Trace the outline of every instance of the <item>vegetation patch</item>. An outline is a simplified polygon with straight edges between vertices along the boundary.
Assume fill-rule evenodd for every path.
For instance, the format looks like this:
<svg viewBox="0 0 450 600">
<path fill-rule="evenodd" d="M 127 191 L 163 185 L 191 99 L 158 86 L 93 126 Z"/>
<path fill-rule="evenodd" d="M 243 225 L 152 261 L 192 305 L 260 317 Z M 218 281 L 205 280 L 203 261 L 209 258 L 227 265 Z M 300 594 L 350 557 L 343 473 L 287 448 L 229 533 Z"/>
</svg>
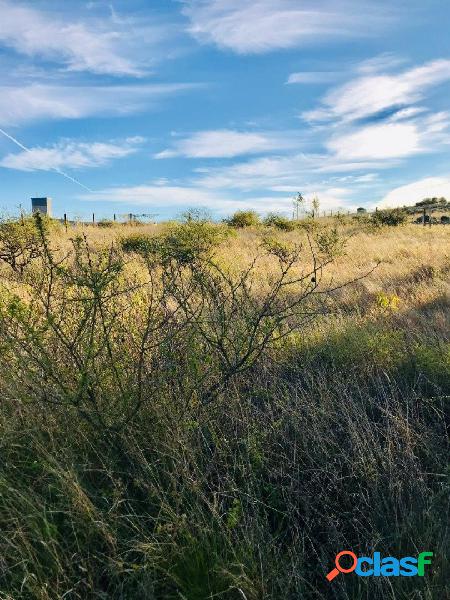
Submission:
<svg viewBox="0 0 450 600">
<path fill-rule="evenodd" d="M 350 548 L 359 554 L 409 555 L 417 548 L 434 551 L 432 568 L 426 577 L 341 578 L 333 592 L 337 600 L 368 599 L 445 598 L 448 506 L 448 417 L 446 403 L 450 388 L 450 354 L 446 310 L 442 299 L 445 272 L 444 233 L 414 226 L 380 228 L 378 236 L 368 235 L 364 223 L 308 218 L 307 227 L 288 231 L 273 225 L 256 233 L 191 217 L 180 223 L 123 227 L 108 231 L 92 226 L 80 235 L 69 235 L 41 219 L 8 222 L 0 235 L 1 248 L 18 249 L 15 264 L 7 253 L 0 263 L 0 356 L 2 405 L 0 411 L 0 597 L 48 600 L 70 599 L 191 600 L 280 600 L 329 598 L 330 588 L 326 577 L 338 549 Z"/>
</svg>

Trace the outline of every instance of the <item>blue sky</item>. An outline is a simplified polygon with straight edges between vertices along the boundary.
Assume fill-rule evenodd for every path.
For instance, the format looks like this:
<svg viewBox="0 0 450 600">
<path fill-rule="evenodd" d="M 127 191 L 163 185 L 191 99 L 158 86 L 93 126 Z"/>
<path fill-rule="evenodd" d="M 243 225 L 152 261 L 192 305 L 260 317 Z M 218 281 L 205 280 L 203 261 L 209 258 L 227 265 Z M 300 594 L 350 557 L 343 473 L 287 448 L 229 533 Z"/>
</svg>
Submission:
<svg viewBox="0 0 450 600">
<path fill-rule="evenodd" d="M 410 204 L 426 196 L 450 196 L 450 3 L 446 0 L 408 0 L 142 0 L 92 1 L 0 0 L 0 208 L 10 213 L 29 206 L 31 196 L 52 196 L 56 215 L 109 217 L 130 212 L 156 214 L 158 219 L 175 217 L 190 207 L 206 207 L 217 219 L 240 208 L 253 208 L 262 214 L 272 210 L 291 215 L 294 192 L 301 191 L 308 200 L 317 194 L 323 210 Z"/>
</svg>

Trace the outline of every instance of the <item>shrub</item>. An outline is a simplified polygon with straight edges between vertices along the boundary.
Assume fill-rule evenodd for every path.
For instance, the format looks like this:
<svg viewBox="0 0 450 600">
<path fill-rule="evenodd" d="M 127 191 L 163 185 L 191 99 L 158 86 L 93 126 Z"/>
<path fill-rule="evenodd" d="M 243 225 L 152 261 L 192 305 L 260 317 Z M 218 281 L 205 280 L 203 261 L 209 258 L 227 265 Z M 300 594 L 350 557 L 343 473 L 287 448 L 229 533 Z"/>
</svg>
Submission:
<svg viewBox="0 0 450 600">
<path fill-rule="evenodd" d="M 255 284 L 257 258 L 237 273 L 231 273 L 214 261 L 213 248 L 230 233 L 222 226 L 194 221 L 172 227 L 163 235 L 151 238 L 135 237 L 122 241 L 122 246 L 145 255 L 145 270 L 128 276 L 123 258 L 115 247 L 97 250 L 90 245 L 85 237 L 72 240 L 72 251 L 59 260 L 44 235 L 41 267 L 29 275 L 27 298 L 9 289 L 0 300 L 0 329 L 10 352 L 3 358 L 9 360 L 12 372 L 28 383 L 29 397 L 40 403 L 74 408 L 95 428 L 108 433 L 121 429 L 134 418 L 144 403 L 162 386 L 167 391 L 174 382 L 183 389 L 184 401 L 207 404 L 221 394 L 226 385 L 257 362 L 272 344 L 321 313 L 322 289 L 318 295 L 322 264 L 311 248 L 271 246 L 265 249 L 277 258 L 274 270 L 265 283 L 264 295 Z M 294 275 L 300 255 L 306 268 L 301 278 Z M 299 309 L 305 307 L 304 317 Z"/>
<path fill-rule="evenodd" d="M 287 218 L 281 215 L 274 213 L 269 213 L 264 220 L 264 225 L 267 227 L 273 227 L 285 231 L 293 231 L 296 227 L 295 223 Z"/>
<path fill-rule="evenodd" d="M 132 253 L 145 254 L 149 252 L 153 246 L 152 236 L 144 234 L 133 234 L 125 237 L 121 239 L 121 246 L 123 251 L 127 253 Z"/>
<path fill-rule="evenodd" d="M 259 216 L 256 212 L 251 210 L 246 211 L 242 210 L 240 211 L 236 211 L 226 222 L 229 226 L 237 228 L 254 227 L 258 226 L 260 224 L 260 220 Z"/>
<path fill-rule="evenodd" d="M 407 213 L 403 209 L 399 208 L 393 209 L 386 209 L 377 211 L 373 213 L 371 219 L 374 225 L 379 226 L 397 226 L 405 224 L 407 220 Z"/>
<path fill-rule="evenodd" d="M 394 311 L 398 310 L 401 301 L 399 297 L 395 294 L 387 294 L 383 292 L 379 292 L 376 297 L 376 302 L 379 307 L 384 310 L 390 310 Z"/>
<path fill-rule="evenodd" d="M 36 219 L 39 218 L 39 222 L 42 227 L 47 227 L 49 223 L 40 216 L 23 218 L 20 220 L 6 220 L 0 223 L 0 259 L 10 266 L 13 271 L 18 274 L 22 274 L 27 266 L 40 255 L 41 247 L 41 238 Z"/>
<path fill-rule="evenodd" d="M 187 264 L 192 263 L 202 257 L 209 256 L 213 250 L 219 245 L 230 235 L 230 231 L 225 227 L 221 225 L 217 225 L 204 221 L 197 221 L 193 220 L 170 227 L 166 233 L 154 239 L 155 244 L 153 250 L 156 255 L 165 262 L 172 260 L 178 261 L 181 264 Z"/>
<path fill-rule="evenodd" d="M 217 225 L 204 221 L 189 220 L 184 223 L 171 224 L 165 232 L 158 236 L 150 236 L 143 234 L 132 235 L 122 239 L 122 249 L 126 252 L 135 252 L 148 257 L 152 256 L 164 262 L 175 260 L 183 264 L 191 263 L 208 254 L 231 234 L 229 229 L 221 225 Z"/>
<path fill-rule="evenodd" d="M 336 257 L 341 255 L 343 251 L 345 243 L 345 239 L 340 235 L 336 227 L 325 228 L 316 232 L 314 236 L 314 240 L 320 253 L 330 259 L 336 258 Z"/>
<path fill-rule="evenodd" d="M 321 224 L 315 219 L 310 216 L 309 217 L 296 221 L 296 227 L 301 230 L 305 231 L 309 233 L 313 233 L 319 231 L 321 228 Z"/>
<path fill-rule="evenodd" d="M 104 219 L 98 222 L 98 227 L 103 228 L 110 228 L 114 227 L 116 223 L 112 220 Z"/>
</svg>

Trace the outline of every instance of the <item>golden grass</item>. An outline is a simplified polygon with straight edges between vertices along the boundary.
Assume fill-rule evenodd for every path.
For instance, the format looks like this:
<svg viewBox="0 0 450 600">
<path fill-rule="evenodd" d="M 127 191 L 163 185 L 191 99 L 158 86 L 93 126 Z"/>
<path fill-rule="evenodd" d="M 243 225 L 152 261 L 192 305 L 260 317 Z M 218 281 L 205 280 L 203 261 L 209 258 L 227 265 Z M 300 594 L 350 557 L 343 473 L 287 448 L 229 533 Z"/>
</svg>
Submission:
<svg viewBox="0 0 450 600">
<path fill-rule="evenodd" d="M 360 282 L 358 290 L 374 295 L 379 292 L 396 293 L 401 299 L 403 305 L 410 306 L 418 302 L 429 302 L 438 293 L 448 293 L 448 270 L 450 251 L 450 227 L 445 225 L 423 226 L 411 224 L 400 227 L 386 227 L 371 233 L 350 223 L 339 228 L 342 235 L 348 237 L 343 254 L 326 270 L 325 279 L 331 277 L 337 285 L 362 276 L 372 270 L 377 262 L 379 266 Z M 239 230 L 224 243 L 216 252 L 218 259 L 236 268 L 245 266 L 252 257 L 261 254 L 261 243 L 265 237 L 273 237 L 289 244 L 307 243 L 305 233 L 298 231 L 286 233 L 262 228 Z M 61 249 L 68 249 L 71 237 L 84 234 L 95 247 L 106 246 L 132 234 L 158 235 L 168 227 L 164 222 L 160 224 L 123 225 L 107 228 L 79 225 L 69 228 L 66 234 L 63 229 L 58 231 L 57 242 Z M 274 266 L 274 260 L 265 256 L 259 263 L 261 271 L 269 272 Z M 343 295 L 343 300 L 348 301 L 355 292 L 354 288 L 348 288 Z M 332 225 L 331 219 L 318 219 L 319 224 Z M 430 286 L 430 281 L 436 277 L 440 281 L 439 285 Z M 305 248 L 305 264 L 300 266 L 306 267 L 308 263 L 308 253 Z M 421 284 L 420 279 L 425 279 L 425 285 Z"/>
</svg>

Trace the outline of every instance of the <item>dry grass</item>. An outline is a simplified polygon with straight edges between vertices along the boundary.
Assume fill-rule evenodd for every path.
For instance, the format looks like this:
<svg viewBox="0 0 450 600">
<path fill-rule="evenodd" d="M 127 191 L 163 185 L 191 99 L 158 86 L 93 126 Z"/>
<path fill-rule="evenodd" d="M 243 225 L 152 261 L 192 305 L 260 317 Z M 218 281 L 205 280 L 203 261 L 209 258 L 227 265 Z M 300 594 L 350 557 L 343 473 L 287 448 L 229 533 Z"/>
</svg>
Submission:
<svg viewBox="0 0 450 600">
<path fill-rule="evenodd" d="M 204 600 L 391 599 L 441 600 L 448 592 L 444 558 L 448 550 L 448 400 L 450 391 L 449 254 L 450 227 L 409 225 L 370 231 L 354 222 L 319 219 L 319 226 L 338 229 L 348 239 L 343 253 L 324 269 L 321 287 L 338 286 L 327 299 L 328 312 L 307 325 L 295 328 L 225 386 L 213 401 L 202 406 L 200 394 L 187 393 L 196 384 L 195 375 L 215 362 L 213 353 L 201 344 L 192 325 L 176 331 L 176 344 L 163 337 L 163 350 L 150 365 L 158 385 L 150 377 L 144 403 L 135 420 L 114 435 L 87 421 L 76 403 L 49 403 L 47 382 L 27 378 L 20 345 L 11 345 L 11 321 L 23 315 L 17 307 L 2 315 L 0 331 L 1 382 L 0 441 L 0 599 L 56 599 Z M 433 566 L 425 577 L 361 578 L 351 575 L 338 577 L 331 587 L 325 579 L 337 551 L 349 548 L 358 554 L 415 555 L 421 551 L 434 551 Z M 270 235 L 287 245 L 305 244 L 296 269 L 300 273 L 310 262 L 306 232 L 277 233 L 261 228 L 240 231 L 215 249 L 216 260 L 235 274 L 261 252 L 261 242 Z M 169 227 L 164 225 L 59 228 L 50 239 L 61 257 L 70 249 L 70 238 L 84 233 L 94 249 L 105 248 L 132 234 L 157 236 Z M 126 343 L 142 325 L 142 297 L 133 296 L 127 313 L 117 313 L 122 329 L 107 321 L 121 369 L 133 355 Z M 32 351 L 48 350 L 56 372 L 68 386 L 77 373 L 64 364 L 63 345 L 58 350 L 49 328 L 39 329 L 34 321 L 33 335 L 26 340 Z M 255 297 L 263 297 L 278 269 L 275 256 L 264 254 L 255 272 Z M 132 395 L 138 381 L 131 376 L 120 393 L 105 361 L 104 382 L 118 419 L 125 410 L 112 401 Z M 124 277 L 145 276 L 144 261 L 130 253 Z M 28 284 L 1 265 L 2 284 L 24 291 Z M 228 318 L 229 332 L 242 326 L 238 313 Z"/>
</svg>

